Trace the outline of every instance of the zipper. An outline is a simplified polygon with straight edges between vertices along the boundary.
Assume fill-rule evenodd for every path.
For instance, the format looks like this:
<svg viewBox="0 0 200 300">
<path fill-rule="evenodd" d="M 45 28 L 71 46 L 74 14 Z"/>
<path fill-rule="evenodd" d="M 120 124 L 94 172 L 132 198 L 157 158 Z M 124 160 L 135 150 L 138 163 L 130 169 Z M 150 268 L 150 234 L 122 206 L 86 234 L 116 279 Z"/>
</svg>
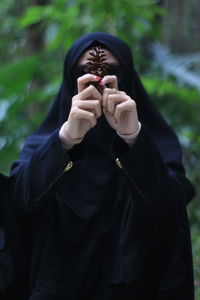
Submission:
<svg viewBox="0 0 200 300">
<path fill-rule="evenodd" d="M 128 178 L 136 190 L 137 192 L 140 196 L 141 197 L 143 198 L 146 203 L 150 202 L 149 201 L 144 195 L 141 191 L 140 189 L 135 182 L 132 177 L 131 177 L 126 169 L 125 167 L 124 169 L 124 167 L 119 159 L 120 158 L 116 158 L 116 160 L 115 160 L 118 167 L 123 170 L 125 174 Z"/>
<path fill-rule="evenodd" d="M 33 201 L 38 202 L 39 202 L 39 201 L 52 187 L 61 176 L 66 172 L 70 170 L 73 166 L 73 162 L 71 161 L 70 160 L 67 164 L 67 165 L 62 171 L 51 183 L 46 190 L 42 192 L 42 194 Z"/>
</svg>

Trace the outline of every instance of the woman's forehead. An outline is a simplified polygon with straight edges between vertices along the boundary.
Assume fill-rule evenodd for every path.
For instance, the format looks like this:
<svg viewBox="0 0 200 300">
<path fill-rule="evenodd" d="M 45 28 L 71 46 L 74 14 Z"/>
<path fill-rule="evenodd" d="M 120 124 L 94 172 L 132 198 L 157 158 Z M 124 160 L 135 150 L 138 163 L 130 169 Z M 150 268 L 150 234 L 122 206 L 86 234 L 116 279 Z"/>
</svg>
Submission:
<svg viewBox="0 0 200 300">
<path fill-rule="evenodd" d="M 119 64 L 119 62 L 117 58 L 107 49 L 104 49 L 105 55 L 106 53 L 106 58 L 105 62 L 109 64 Z M 79 65 L 83 65 L 87 64 L 88 60 L 91 56 L 89 52 L 92 50 L 90 49 L 86 51 L 82 54 L 77 63 Z"/>
</svg>

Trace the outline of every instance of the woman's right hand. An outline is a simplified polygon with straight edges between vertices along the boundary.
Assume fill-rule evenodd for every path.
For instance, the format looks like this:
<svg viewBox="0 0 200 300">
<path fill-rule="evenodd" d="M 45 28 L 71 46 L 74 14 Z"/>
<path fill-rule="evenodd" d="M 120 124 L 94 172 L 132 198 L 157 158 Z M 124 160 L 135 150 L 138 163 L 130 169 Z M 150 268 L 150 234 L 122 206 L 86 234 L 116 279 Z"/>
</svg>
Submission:
<svg viewBox="0 0 200 300">
<path fill-rule="evenodd" d="M 63 148 L 68 149 L 72 147 L 72 146 L 81 142 L 88 131 L 96 125 L 97 119 L 101 116 L 102 112 L 101 104 L 102 100 L 102 95 L 91 83 L 88 87 L 89 82 L 98 82 L 100 78 L 96 76 L 90 74 L 86 74 L 78 78 L 77 82 L 78 90 L 78 94 L 72 98 L 72 104 L 68 119 L 62 126 L 60 130 L 59 135 Z"/>
</svg>

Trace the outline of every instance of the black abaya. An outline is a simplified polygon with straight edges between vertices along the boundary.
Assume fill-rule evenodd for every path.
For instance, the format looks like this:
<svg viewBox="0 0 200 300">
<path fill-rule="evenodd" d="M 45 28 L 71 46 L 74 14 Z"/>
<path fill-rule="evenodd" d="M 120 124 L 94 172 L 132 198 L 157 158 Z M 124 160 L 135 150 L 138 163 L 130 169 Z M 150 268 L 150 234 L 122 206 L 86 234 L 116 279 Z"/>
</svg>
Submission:
<svg viewBox="0 0 200 300">
<path fill-rule="evenodd" d="M 31 218 L 21 214 L 12 203 L 11 192 L 13 187 L 11 178 L 0 174 L 0 188 L 1 192 L 0 211 L 0 300 L 9 300 L 13 299 L 20 300 L 27 300 L 30 293 L 29 277 L 30 269 L 30 240 L 29 238 L 31 234 Z"/>
<path fill-rule="evenodd" d="M 190 182 L 186 179 L 182 159 L 180 146 L 172 129 L 168 126 L 147 95 L 133 66 L 131 53 L 126 44 L 114 36 L 103 33 L 92 33 L 81 38 L 70 48 L 65 61 L 63 82 L 55 102 L 45 120 L 37 131 L 27 139 L 19 160 L 13 165 L 12 176 L 14 184 L 15 204 L 24 211 L 32 215 L 32 231 L 31 272 L 31 287 L 30 300 L 66 299 L 71 300 L 137 299 L 168 300 L 193 300 L 193 280 L 189 228 L 187 218 L 186 205 L 195 194 Z M 99 118 L 97 126 L 90 130 L 82 142 L 69 151 L 63 150 L 60 144 L 58 133 L 60 127 L 66 120 L 70 110 L 72 96 L 76 93 L 76 63 L 82 53 L 91 46 L 95 41 L 107 47 L 119 61 L 125 75 L 118 86 L 137 102 L 139 120 L 142 124 L 142 128 L 135 144 L 129 147 L 107 123 L 104 117 Z"/>
</svg>

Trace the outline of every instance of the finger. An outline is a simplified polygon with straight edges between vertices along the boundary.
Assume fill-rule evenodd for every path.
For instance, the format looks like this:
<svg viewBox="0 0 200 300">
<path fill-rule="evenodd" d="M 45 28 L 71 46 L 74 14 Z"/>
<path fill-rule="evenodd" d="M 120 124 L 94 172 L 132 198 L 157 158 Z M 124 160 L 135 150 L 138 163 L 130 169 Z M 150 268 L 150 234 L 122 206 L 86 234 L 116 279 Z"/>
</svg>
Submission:
<svg viewBox="0 0 200 300">
<path fill-rule="evenodd" d="M 115 107 L 114 118 L 117 120 L 119 120 L 123 111 L 124 113 L 125 111 L 130 112 L 134 112 L 132 111 L 136 110 L 136 106 L 135 102 L 131 99 L 130 100 L 123 102 L 119 104 Z"/>
<path fill-rule="evenodd" d="M 102 78 L 91 74 L 86 74 L 82 76 L 77 79 L 78 93 L 82 92 L 87 86 L 88 86 L 89 82 L 97 82 Z"/>
<path fill-rule="evenodd" d="M 79 120 L 83 119 L 87 120 L 91 123 L 91 127 L 94 127 L 96 125 L 97 121 L 97 120 L 94 113 L 89 111 L 83 110 L 77 107 L 75 108 L 71 111 L 71 117 L 74 119 Z"/>
<path fill-rule="evenodd" d="M 101 85 L 107 85 L 110 87 L 108 88 L 113 88 L 117 90 L 118 90 L 118 86 L 117 77 L 114 75 L 108 75 L 104 77 L 103 78 L 99 83 Z"/>
<path fill-rule="evenodd" d="M 108 95 L 112 94 L 115 92 L 111 89 L 107 88 L 105 88 L 103 92 L 102 102 L 102 106 L 106 108 L 107 106 L 107 101 Z"/>
<path fill-rule="evenodd" d="M 82 100 L 78 100 L 76 101 L 75 101 L 73 105 L 74 105 L 80 108 L 80 109 L 90 111 L 94 113 L 96 118 L 99 118 L 101 116 L 102 112 L 101 105 L 99 100 L 88 100 L 80 101 Z"/>
<path fill-rule="evenodd" d="M 103 99 L 102 103 L 103 107 L 105 107 L 109 112 L 113 114 L 114 111 L 113 110 L 116 104 L 127 100 L 131 98 L 124 92 L 118 91 L 116 91 L 112 89 L 106 88 L 104 91 L 103 95 Z M 116 103 L 115 101 L 116 98 Z"/>
<path fill-rule="evenodd" d="M 107 108 L 107 106 L 108 96 L 112 94 L 115 94 L 116 92 L 114 89 L 110 88 L 105 88 L 103 92 L 102 105 L 103 107 Z"/>
<path fill-rule="evenodd" d="M 77 95 L 76 94 L 76 99 L 79 98 L 77 99 L 83 100 L 96 99 L 101 101 L 102 99 L 102 94 L 92 85 L 90 85 L 81 92 Z"/>
<path fill-rule="evenodd" d="M 116 105 L 118 105 L 118 104 L 123 102 L 128 101 L 129 97 L 128 96 L 124 96 L 123 94 L 123 96 L 119 94 L 109 94 L 107 98 L 106 108 L 108 112 L 109 111 L 112 115 L 114 113 Z"/>
</svg>

